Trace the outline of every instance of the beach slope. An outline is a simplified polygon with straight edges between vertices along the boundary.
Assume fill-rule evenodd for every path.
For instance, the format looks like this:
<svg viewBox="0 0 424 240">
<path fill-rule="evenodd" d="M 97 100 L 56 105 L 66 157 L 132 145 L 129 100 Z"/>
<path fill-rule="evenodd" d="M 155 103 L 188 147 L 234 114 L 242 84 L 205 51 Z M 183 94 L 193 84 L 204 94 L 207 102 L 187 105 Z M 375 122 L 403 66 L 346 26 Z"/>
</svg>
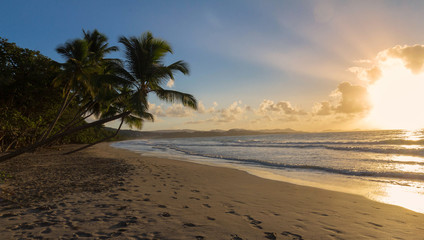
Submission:
<svg viewBox="0 0 424 240">
<path fill-rule="evenodd" d="M 137 153 L 111 147 L 104 143 L 67 157 L 60 154 L 67 149 L 25 155 L 0 165 L 0 169 L 12 169 L 13 165 L 19 163 L 21 171 L 15 173 L 20 179 L 11 179 L 8 184 L 3 185 L 2 197 L 16 202 L 1 201 L 0 212 L 0 236 L 6 239 L 57 238 L 130 239 L 422 239 L 424 235 L 424 215 L 399 207 L 375 202 L 359 196 L 284 183 L 260 178 L 238 170 L 208 166 L 187 162 L 143 156 Z M 25 197 L 25 191 L 32 193 Z"/>
</svg>

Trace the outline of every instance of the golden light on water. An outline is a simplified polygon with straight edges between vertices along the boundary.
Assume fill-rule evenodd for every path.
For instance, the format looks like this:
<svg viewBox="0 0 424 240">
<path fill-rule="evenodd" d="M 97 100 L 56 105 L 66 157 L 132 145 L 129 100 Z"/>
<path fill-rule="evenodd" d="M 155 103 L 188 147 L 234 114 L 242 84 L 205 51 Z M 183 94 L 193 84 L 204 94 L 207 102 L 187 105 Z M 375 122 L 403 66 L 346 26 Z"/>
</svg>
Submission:
<svg viewBox="0 0 424 240">
<path fill-rule="evenodd" d="M 413 141 L 418 141 L 422 139 L 423 135 L 421 131 L 422 130 L 412 130 L 408 131 L 405 131 L 404 134 L 403 139 Z"/>
<path fill-rule="evenodd" d="M 424 159 L 420 157 L 411 156 L 403 155 L 394 155 L 396 156 L 391 156 L 391 160 L 395 161 L 404 162 L 419 162 L 424 163 Z M 406 145 L 405 146 L 409 147 L 412 145 Z M 411 146 L 416 146 L 414 145 L 413 145 Z M 403 145 L 402 147 L 404 147 Z"/>
<path fill-rule="evenodd" d="M 421 192 L 417 191 L 417 188 L 406 188 L 405 186 L 397 185 L 385 185 L 387 184 L 381 186 L 378 194 L 371 198 L 375 200 L 390 204 L 396 205 L 418 212 L 424 213 L 424 206 L 423 202 L 424 198 L 424 189 L 421 188 Z"/>
<path fill-rule="evenodd" d="M 416 164 L 411 165 L 405 164 L 397 165 L 396 166 L 396 170 L 404 172 L 417 173 L 423 173 L 424 171 L 424 166 Z"/>
<path fill-rule="evenodd" d="M 377 127 L 389 129 L 418 129 L 424 127 L 424 111 L 421 109 L 424 102 L 424 73 L 413 73 L 404 66 L 404 62 L 400 59 L 389 58 L 380 64 L 381 73 L 381 77 L 371 85 L 368 88 L 372 109 L 367 119 Z"/>
</svg>

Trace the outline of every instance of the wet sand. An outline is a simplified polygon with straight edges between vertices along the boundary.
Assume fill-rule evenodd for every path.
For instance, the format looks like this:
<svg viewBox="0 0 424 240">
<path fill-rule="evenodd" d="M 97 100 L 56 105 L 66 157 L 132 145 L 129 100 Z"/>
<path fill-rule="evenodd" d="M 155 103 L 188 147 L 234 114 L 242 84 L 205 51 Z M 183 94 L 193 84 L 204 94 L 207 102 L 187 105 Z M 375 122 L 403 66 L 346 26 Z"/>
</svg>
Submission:
<svg viewBox="0 0 424 240">
<path fill-rule="evenodd" d="M 73 238 L 102 239 L 424 239 L 424 215 L 399 207 L 371 201 L 364 197 L 263 179 L 238 170 L 208 166 L 180 161 L 148 157 L 125 150 L 112 148 L 106 144 L 100 144 L 82 152 L 64 156 L 60 153 L 76 146 L 66 146 L 61 151 L 53 150 L 24 155 L 12 161 L 0 164 L 0 169 L 8 170 L 16 177 L 2 186 L 0 206 L 0 236 L 4 239 L 69 239 Z"/>
</svg>

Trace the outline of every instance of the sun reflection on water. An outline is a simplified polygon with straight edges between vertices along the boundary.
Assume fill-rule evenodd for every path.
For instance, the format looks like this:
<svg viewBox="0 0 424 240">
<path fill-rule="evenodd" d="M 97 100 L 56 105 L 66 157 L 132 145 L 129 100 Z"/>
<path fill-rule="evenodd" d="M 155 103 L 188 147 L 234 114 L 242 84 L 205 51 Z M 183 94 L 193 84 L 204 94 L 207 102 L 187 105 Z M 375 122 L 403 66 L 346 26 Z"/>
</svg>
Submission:
<svg viewBox="0 0 424 240">
<path fill-rule="evenodd" d="M 412 165 L 403 164 L 399 164 L 395 166 L 396 170 L 404 172 L 422 173 L 424 172 L 424 166 L 416 164 Z"/>
<path fill-rule="evenodd" d="M 417 212 L 424 213 L 424 186 L 418 187 L 416 186 L 412 187 L 408 187 L 400 185 L 382 184 L 380 189 L 379 189 L 378 193 L 370 197 L 377 201 L 400 206 Z"/>
<path fill-rule="evenodd" d="M 414 141 L 418 141 L 422 139 L 423 135 L 422 130 L 420 129 L 417 129 L 413 130 L 408 130 L 404 131 L 403 136 L 400 136 L 405 140 Z"/>
<path fill-rule="evenodd" d="M 392 161 L 401 162 L 409 162 L 420 163 L 424 163 L 424 159 L 421 157 L 412 156 L 400 155 L 395 155 L 390 157 L 390 158 Z"/>
</svg>

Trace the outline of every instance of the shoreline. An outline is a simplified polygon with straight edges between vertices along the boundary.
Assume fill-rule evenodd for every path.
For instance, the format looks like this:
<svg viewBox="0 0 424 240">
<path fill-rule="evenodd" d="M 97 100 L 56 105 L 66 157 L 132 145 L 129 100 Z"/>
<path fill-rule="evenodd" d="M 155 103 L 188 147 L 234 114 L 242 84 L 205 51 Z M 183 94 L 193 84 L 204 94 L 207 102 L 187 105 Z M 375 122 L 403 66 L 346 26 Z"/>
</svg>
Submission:
<svg viewBox="0 0 424 240">
<path fill-rule="evenodd" d="M 124 161 L 129 167 L 129 172 L 116 180 L 122 184 L 112 185 L 104 190 L 97 192 L 84 191 L 66 194 L 61 198 L 52 198 L 49 202 L 49 206 L 43 210 L 36 205 L 12 209 L 1 206 L 0 215 L 0 235 L 10 238 L 33 238 L 40 236 L 45 238 L 74 237 L 133 239 L 330 239 L 365 239 L 369 238 L 398 239 L 420 239 L 424 234 L 424 215 L 396 206 L 376 202 L 360 196 L 264 179 L 239 170 L 210 166 L 188 162 L 143 156 L 127 150 L 112 147 L 105 143 L 85 150 L 79 157 Z M 36 153 L 32 158 L 38 158 Z"/>
<path fill-rule="evenodd" d="M 316 188 L 361 196 L 373 201 L 402 207 L 424 215 L 424 207 L 421 203 L 424 199 L 424 192 L 408 187 L 408 183 L 393 184 L 392 179 L 373 179 L 372 177 L 364 178 L 348 178 L 344 175 L 301 170 L 296 171 L 280 169 L 275 169 L 244 164 L 240 162 L 217 158 L 192 155 L 191 157 L 184 154 L 172 154 L 168 152 L 158 152 L 147 149 L 132 148 L 127 145 L 122 146 L 117 142 L 119 144 L 113 143 L 109 144 L 112 147 L 131 151 L 139 154 L 145 156 L 168 159 L 200 164 L 208 166 L 215 166 L 239 170 L 260 178 L 303 186 Z M 135 140 L 126 140 L 129 141 L 137 141 Z"/>
</svg>

